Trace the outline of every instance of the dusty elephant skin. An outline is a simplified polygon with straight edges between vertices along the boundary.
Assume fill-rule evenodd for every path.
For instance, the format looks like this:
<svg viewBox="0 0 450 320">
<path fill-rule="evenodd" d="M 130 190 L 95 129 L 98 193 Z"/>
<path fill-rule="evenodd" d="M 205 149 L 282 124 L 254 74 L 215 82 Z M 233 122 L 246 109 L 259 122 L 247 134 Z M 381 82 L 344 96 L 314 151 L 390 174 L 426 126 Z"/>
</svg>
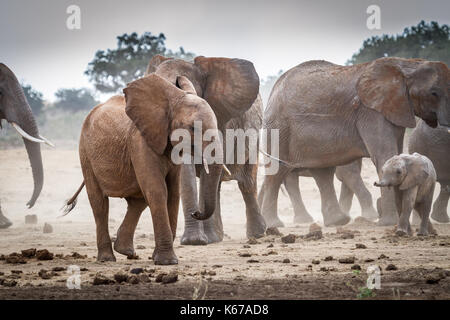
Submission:
<svg viewBox="0 0 450 320">
<path fill-rule="evenodd" d="M 280 139 L 279 153 L 282 160 L 290 165 L 281 165 L 277 174 L 266 176 L 264 182 L 265 194 L 262 203 L 262 212 L 269 226 L 278 226 L 283 225 L 277 215 L 277 198 L 280 186 L 287 174 L 294 168 L 307 168 L 317 183 L 321 194 L 322 210 L 325 226 L 342 225 L 348 223 L 350 219 L 340 208 L 332 181 L 336 166 L 344 165 L 363 157 L 370 157 L 380 174 L 382 165 L 391 157 L 400 153 L 403 148 L 403 140 L 405 129 L 415 127 L 415 116 L 422 118 L 428 125 L 450 127 L 450 108 L 447 87 L 449 79 L 448 67 L 443 62 L 434 62 L 418 59 L 382 58 L 370 62 L 352 66 L 340 66 L 324 61 L 311 61 L 303 63 L 288 71 L 279 78 L 272 91 L 265 112 L 264 123 L 265 129 L 279 129 Z M 393 192 L 382 188 L 380 225 L 393 225 L 397 223 L 397 217 Z"/>
<path fill-rule="evenodd" d="M 396 234 L 400 236 L 413 234 L 409 221 L 412 210 L 415 209 L 419 215 L 421 220 L 420 227 L 418 235 L 424 236 L 436 233 L 433 228 L 429 219 L 436 179 L 436 173 L 432 163 L 428 158 L 417 153 L 412 154 L 414 155 L 402 154 L 390 158 L 383 166 L 381 172 L 381 178 L 379 182 L 375 182 L 375 186 L 382 187 L 393 187 L 394 191 L 397 209 L 399 216 L 399 222 L 397 227 Z"/>
<path fill-rule="evenodd" d="M 115 251 L 131 257 L 135 255 L 133 243 L 134 232 L 142 211 L 149 205 L 151 211 L 155 235 L 156 246 L 152 256 L 155 264 L 177 264 L 178 260 L 173 249 L 173 240 L 175 239 L 179 204 L 180 167 L 173 164 L 170 157 L 172 146 L 168 141 L 172 130 L 185 129 L 191 132 L 195 121 L 202 121 L 203 130 L 217 129 L 217 122 L 214 114 L 207 102 L 197 96 L 192 83 L 183 76 L 177 76 L 176 83 L 181 89 L 155 74 L 151 74 L 131 83 L 124 89 L 125 97 L 115 96 L 92 110 L 84 122 L 80 139 L 79 151 L 84 180 L 97 227 L 97 244 L 98 250 L 97 261 L 115 261 L 108 228 L 109 197 L 125 198 L 128 204 L 127 213 L 118 231 L 114 246 Z M 74 202 L 83 184 L 73 198 L 68 201 L 68 212 L 73 208 Z M 221 170 L 221 165 L 211 165 L 212 175 Z M 213 210 L 213 204 L 212 209 L 206 206 L 205 210 Z M 217 186 L 210 186 L 214 191 Z M 209 211 L 200 214 L 211 214 Z"/>
<path fill-rule="evenodd" d="M 0 62 L 0 130 L 2 126 L 1 123 L 4 119 L 8 122 L 22 135 L 25 146 L 31 165 L 34 185 L 34 189 L 31 198 L 26 205 L 30 208 L 33 207 L 41 192 L 43 185 L 43 167 L 40 147 L 40 143 L 49 143 L 49 141 L 39 135 L 39 131 L 36 122 L 22 88 L 13 72 L 5 65 Z M 0 229 L 7 228 L 13 224 L 3 215 L 0 204 Z"/>
<path fill-rule="evenodd" d="M 167 58 L 157 55 L 150 60 L 146 73 L 154 73 L 174 83 L 177 75 L 184 75 L 192 82 L 198 95 L 204 98 L 209 104 L 216 115 L 218 127 L 226 140 L 225 129 L 260 129 L 262 124 L 262 102 L 258 93 L 259 89 L 259 78 L 251 62 L 240 59 L 197 57 L 192 63 L 176 59 Z M 222 241 L 224 236 L 220 205 L 221 181 L 237 180 L 243 198 L 246 206 L 247 227 L 247 236 L 257 238 L 263 236 L 266 229 L 266 225 L 257 202 L 257 173 L 258 165 L 249 163 L 248 141 L 246 144 L 246 164 L 227 164 L 231 174 L 224 173 L 206 175 L 202 166 L 182 166 L 181 192 L 185 221 L 185 229 L 180 243 L 187 245 L 203 245 Z M 192 218 L 191 213 L 203 207 L 209 206 L 215 202 L 215 208 L 212 216 L 205 216 L 199 221 Z M 200 177 L 200 191 L 197 192 L 195 177 Z M 210 186 L 220 184 L 217 190 Z M 233 151 L 236 155 L 237 148 Z"/>
<path fill-rule="evenodd" d="M 434 201 L 431 217 L 435 220 L 442 223 L 446 223 L 450 222 L 447 210 L 448 203 L 450 195 L 450 162 L 449 158 L 450 152 L 450 135 L 445 128 L 440 127 L 436 128 L 432 128 L 421 120 L 411 134 L 409 139 L 409 143 L 408 147 L 409 153 L 417 152 L 429 158 L 432 162 L 436 171 L 437 180 L 440 184 L 440 192 L 438 198 Z"/>
</svg>

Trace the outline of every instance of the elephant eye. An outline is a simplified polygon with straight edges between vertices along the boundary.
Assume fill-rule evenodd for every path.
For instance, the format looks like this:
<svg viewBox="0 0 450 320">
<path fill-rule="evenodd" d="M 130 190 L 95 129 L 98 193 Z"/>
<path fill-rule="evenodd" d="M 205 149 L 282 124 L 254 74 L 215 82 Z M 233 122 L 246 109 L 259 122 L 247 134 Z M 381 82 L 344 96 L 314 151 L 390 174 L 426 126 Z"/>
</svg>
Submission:
<svg viewBox="0 0 450 320">
<path fill-rule="evenodd" d="M 438 98 L 438 93 L 434 91 L 431 93 L 434 97 Z"/>
<path fill-rule="evenodd" d="M 399 176 L 401 174 L 401 170 L 399 169 L 397 169 L 396 172 Z"/>
</svg>

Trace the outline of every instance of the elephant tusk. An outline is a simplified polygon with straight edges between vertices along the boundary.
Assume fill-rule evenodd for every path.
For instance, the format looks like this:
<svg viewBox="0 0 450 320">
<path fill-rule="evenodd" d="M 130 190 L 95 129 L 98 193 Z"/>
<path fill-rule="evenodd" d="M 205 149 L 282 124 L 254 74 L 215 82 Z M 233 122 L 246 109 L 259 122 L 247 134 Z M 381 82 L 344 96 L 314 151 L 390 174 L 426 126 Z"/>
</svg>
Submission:
<svg viewBox="0 0 450 320">
<path fill-rule="evenodd" d="M 33 142 L 41 143 L 45 143 L 45 141 L 41 139 L 36 138 L 31 136 L 27 133 L 17 124 L 13 122 L 11 124 L 22 137 Z"/>
<path fill-rule="evenodd" d="M 52 147 L 55 147 L 55 145 L 50 141 L 46 138 L 41 135 L 39 137 L 46 142 L 44 143 Z"/>
<path fill-rule="evenodd" d="M 203 157 L 203 162 L 204 168 L 207 174 L 209 174 L 209 169 L 208 164 L 205 157 Z"/>
<path fill-rule="evenodd" d="M 221 165 L 223 166 L 223 168 L 227 174 L 231 176 L 232 175 L 230 171 L 226 166 L 225 164 Z"/>
</svg>

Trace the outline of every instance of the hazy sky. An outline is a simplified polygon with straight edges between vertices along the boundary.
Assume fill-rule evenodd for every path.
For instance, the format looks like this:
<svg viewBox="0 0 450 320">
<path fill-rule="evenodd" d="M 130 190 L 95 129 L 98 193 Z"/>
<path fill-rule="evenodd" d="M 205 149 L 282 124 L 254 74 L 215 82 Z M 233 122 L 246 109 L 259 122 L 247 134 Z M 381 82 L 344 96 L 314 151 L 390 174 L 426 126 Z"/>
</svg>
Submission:
<svg viewBox="0 0 450 320">
<path fill-rule="evenodd" d="M 365 0 L 331 0 L 297 1 L 279 0 L 274 1 L 240 0 L 217 1 L 213 0 L 162 0 L 0 0 L 0 61 L 8 65 L 19 78 L 44 93 L 45 99 L 54 100 L 54 92 L 60 87 L 92 87 L 83 73 L 97 50 L 116 47 L 116 35 L 124 33 L 149 31 L 155 34 L 165 33 L 167 47 L 174 50 L 180 46 L 199 55 L 245 58 L 253 62 L 261 78 L 277 73 L 281 69 L 286 70 L 306 60 L 323 59 L 342 64 L 361 47 L 363 40 L 373 35 L 402 32 L 404 27 L 417 24 L 421 19 L 450 24 L 450 0 L 393 0 L 387 1 Z M 71 3 L 81 7 L 81 30 L 71 31 L 66 28 L 67 8 Z M 372 3 L 381 7 L 381 30 L 369 30 L 366 26 L 367 15 L 366 10 Z"/>
</svg>

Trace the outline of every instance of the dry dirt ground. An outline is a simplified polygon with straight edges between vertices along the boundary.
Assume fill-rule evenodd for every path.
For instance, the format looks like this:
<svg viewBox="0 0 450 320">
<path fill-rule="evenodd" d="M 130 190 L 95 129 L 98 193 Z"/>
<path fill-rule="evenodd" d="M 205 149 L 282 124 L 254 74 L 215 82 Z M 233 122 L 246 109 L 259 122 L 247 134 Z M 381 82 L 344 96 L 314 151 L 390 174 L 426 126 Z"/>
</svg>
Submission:
<svg viewBox="0 0 450 320">
<path fill-rule="evenodd" d="M 364 221 L 353 222 L 341 229 L 322 227 L 323 237 L 319 239 L 307 239 L 303 236 L 309 232 L 309 225 L 292 224 L 293 212 L 288 198 L 280 193 L 279 214 L 287 227 L 279 229 L 283 235 L 296 235 L 294 243 L 283 243 L 280 236 L 269 235 L 250 244 L 245 236 L 245 207 L 236 183 L 228 182 L 223 185 L 222 206 L 226 237 L 223 242 L 206 246 L 181 246 L 177 237 L 174 247 L 180 263 L 176 266 L 155 266 L 150 258 L 154 247 L 152 222 L 148 209 L 144 212 L 135 235 L 135 246 L 139 259 L 135 261 L 116 253 L 117 262 L 96 263 L 95 225 L 85 191 L 81 193 L 77 207 L 67 217 L 59 218 L 64 201 L 75 192 L 82 180 L 77 151 L 44 148 L 45 184 L 42 194 L 33 209 L 29 210 L 24 207 L 32 192 L 31 172 L 25 151 L 21 149 L 3 150 L 0 154 L 0 194 L 3 211 L 15 223 L 10 229 L 0 230 L 0 254 L 5 255 L 0 262 L 0 299 L 231 299 L 450 299 L 450 225 L 435 224 L 439 236 L 400 238 L 393 236 L 392 227 L 379 227 Z M 300 182 L 306 205 L 319 224 L 322 226 L 318 188 L 311 178 L 301 178 Z M 38 260 L 34 257 L 21 259 L 26 263 L 10 264 L 20 259 L 7 259 L 8 254 L 30 248 L 45 249 L 54 254 L 53 260 Z M 126 207 L 124 199 L 111 199 L 110 204 L 110 232 L 113 237 L 122 220 Z M 366 290 L 367 268 L 373 265 L 381 267 L 381 290 Z M 380 191 L 371 186 L 376 176 L 372 163 L 364 160 L 363 178 L 376 200 Z M 81 290 L 67 289 L 66 282 L 70 276 L 66 269 L 73 264 L 80 268 Z M 169 279 L 161 274 L 174 272 L 178 275 L 178 281 L 171 283 L 156 282 Z M 26 214 L 38 214 L 38 223 L 34 225 L 25 224 Z M 353 219 L 359 215 L 360 208 L 355 199 L 351 212 Z M 52 225 L 53 233 L 43 233 L 44 222 Z M 181 235 L 184 222 L 180 212 L 178 235 Z M 119 274 L 128 281 L 120 283 L 113 278 Z M 354 262 L 340 263 L 340 259 L 354 257 Z M 93 285 L 96 278 L 110 284 Z"/>
</svg>

